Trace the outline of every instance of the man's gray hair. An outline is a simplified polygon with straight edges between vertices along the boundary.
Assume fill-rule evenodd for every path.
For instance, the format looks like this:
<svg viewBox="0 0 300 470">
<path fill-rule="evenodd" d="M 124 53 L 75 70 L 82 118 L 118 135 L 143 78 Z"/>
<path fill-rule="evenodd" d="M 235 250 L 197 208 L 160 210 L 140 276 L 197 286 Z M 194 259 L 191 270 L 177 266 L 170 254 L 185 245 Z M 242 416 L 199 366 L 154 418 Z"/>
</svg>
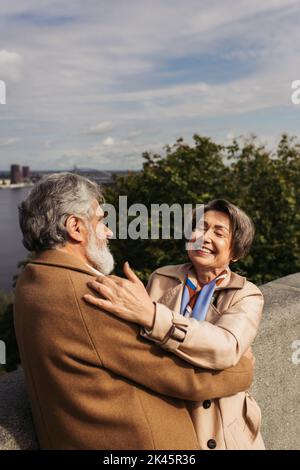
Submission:
<svg viewBox="0 0 300 470">
<path fill-rule="evenodd" d="M 100 187 L 95 183 L 84 177 L 74 174 L 65 172 L 49 175 L 41 179 L 33 188 L 27 197 L 19 206 L 19 219 L 20 225 L 23 235 L 23 243 L 26 249 L 39 252 L 43 250 L 65 245 L 68 239 L 68 235 L 65 224 L 66 220 L 71 214 L 88 220 L 90 216 L 90 210 L 93 200 L 96 199 L 100 204 L 104 202 Z"/>
</svg>

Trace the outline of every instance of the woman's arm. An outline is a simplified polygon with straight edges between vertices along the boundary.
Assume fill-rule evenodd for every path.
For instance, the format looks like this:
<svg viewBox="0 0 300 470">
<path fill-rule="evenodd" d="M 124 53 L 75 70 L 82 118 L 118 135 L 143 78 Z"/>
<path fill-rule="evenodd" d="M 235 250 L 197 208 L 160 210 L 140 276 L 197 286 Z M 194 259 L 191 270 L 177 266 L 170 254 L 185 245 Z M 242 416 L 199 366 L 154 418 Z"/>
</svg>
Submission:
<svg viewBox="0 0 300 470">
<path fill-rule="evenodd" d="M 154 321 L 151 330 L 145 328 L 142 332 L 143 336 L 157 343 L 163 348 L 177 355 L 188 362 L 202 367 L 214 369 L 221 369 L 229 367 L 237 363 L 250 347 L 257 333 L 262 316 L 264 301 L 261 291 L 253 284 L 247 281 L 244 288 L 237 290 L 229 309 L 221 313 L 214 307 L 220 318 L 213 324 L 206 321 L 199 321 L 192 318 L 187 318 L 173 311 L 163 304 L 157 303 Z M 153 298 L 158 289 L 159 280 L 154 272 L 150 277 L 147 287 L 148 294 Z"/>
<path fill-rule="evenodd" d="M 241 298 L 226 311 L 221 314 L 219 320 L 214 324 L 204 321 L 199 321 L 192 318 L 187 318 L 175 313 L 163 304 L 156 303 L 156 312 L 153 328 L 142 332 L 143 336 L 159 344 L 162 348 L 174 353 L 188 362 L 201 367 L 221 370 L 236 364 L 245 353 L 251 345 L 257 333 L 262 314 L 263 304 L 262 296 L 258 294 L 249 295 Z"/>
</svg>

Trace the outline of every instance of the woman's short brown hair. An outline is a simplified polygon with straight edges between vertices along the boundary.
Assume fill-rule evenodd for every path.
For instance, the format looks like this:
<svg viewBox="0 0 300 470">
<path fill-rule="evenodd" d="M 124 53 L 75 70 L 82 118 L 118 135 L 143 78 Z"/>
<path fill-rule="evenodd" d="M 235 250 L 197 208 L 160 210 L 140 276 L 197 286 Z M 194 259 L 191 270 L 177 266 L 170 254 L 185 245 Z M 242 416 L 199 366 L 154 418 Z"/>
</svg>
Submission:
<svg viewBox="0 0 300 470">
<path fill-rule="evenodd" d="M 230 220 L 231 233 L 232 237 L 231 246 L 232 259 L 237 260 L 243 258 L 249 253 L 255 233 L 255 228 L 253 223 L 249 216 L 242 210 L 235 205 L 224 199 L 216 199 L 204 205 L 204 213 L 212 210 L 221 212 L 227 214 Z"/>
</svg>

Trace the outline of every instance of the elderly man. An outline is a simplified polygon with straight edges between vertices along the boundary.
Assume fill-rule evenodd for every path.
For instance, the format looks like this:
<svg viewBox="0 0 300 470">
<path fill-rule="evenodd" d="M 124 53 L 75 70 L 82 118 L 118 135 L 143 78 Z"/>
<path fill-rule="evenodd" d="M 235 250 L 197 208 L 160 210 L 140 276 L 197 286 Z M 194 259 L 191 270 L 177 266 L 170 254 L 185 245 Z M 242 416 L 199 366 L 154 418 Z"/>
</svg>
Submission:
<svg viewBox="0 0 300 470">
<path fill-rule="evenodd" d="M 170 354 L 141 336 L 139 327 L 85 302 L 86 284 L 101 274 L 108 275 L 113 269 L 113 259 L 108 247 L 108 240 L 113 234 L 103 223 L 102 197 L 96 184 L 77 175 L 65 173 L 48 176 L 36 185 L 20 207 L 20 221 L 25 248 L 36 253 L 36 257 L 27 264 L 17 283 L 15 307 L 15 327 L 38 438 L 41 448 L 48 449 L 199 449 L 195 430 L 185 400 L 198 401 L 232 395 L 248 388 L 252 379 L 252 363 L 244 356 L 236 366 L 217 372 L 195 367 Z"/>
</svg>

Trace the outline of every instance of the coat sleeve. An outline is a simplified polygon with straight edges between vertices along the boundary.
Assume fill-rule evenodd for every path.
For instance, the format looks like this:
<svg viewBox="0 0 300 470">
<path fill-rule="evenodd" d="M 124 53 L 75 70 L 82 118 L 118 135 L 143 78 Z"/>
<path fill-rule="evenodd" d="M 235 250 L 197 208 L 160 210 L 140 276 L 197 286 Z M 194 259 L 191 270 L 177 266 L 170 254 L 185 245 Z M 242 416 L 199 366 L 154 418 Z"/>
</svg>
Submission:
<svg viewBox="0 0 300 470">
<path fill-rule="evenodd" d="M 191 318 L 186 318 L 172 311 L 164 305 L 156 303 L 156 314 L 153 329 L 149 331 L 141 331 L 143 336 L 157 343 L 164 349 L 175 354 L 193 365 L 210 369 L 217 369 L 221 370 L 236 365 L 242 356 L 251 345 L 257 333 L 262 316 L 264 301 L 261 291 L 252 283 L 247 282 L 247 288 L 237 291 L 228 310 L 219 313 L 219 319 L 213 324 L 206 321 L 201 321 Z"/>
<path fill-rule="evenodd" d="M 195 401 L 229 396 L 245 390 L 250 387 L 253 377 L 253 368 L 251 363 L 247 358 L 243 358 L 236 366 L 223 371 L 210 371 L 195 367 L 172 354 L 162 350 L 159 346 L 141 337 L 139 327 L 133 324 L 124 321 L 85 302 L 81 297 L 86 293 L 86 289 L 81 290 L 76 288 L 74 294 L 77 300 L 78 311 L 83 323 L 83 328 L 88 336 L 91 346 L 94 350 L 97 361 L 96 365 L 104 368 L 113 373 L 122 380 L 128 380 L 161 394 L 180 399 Z"/>
</svg>

